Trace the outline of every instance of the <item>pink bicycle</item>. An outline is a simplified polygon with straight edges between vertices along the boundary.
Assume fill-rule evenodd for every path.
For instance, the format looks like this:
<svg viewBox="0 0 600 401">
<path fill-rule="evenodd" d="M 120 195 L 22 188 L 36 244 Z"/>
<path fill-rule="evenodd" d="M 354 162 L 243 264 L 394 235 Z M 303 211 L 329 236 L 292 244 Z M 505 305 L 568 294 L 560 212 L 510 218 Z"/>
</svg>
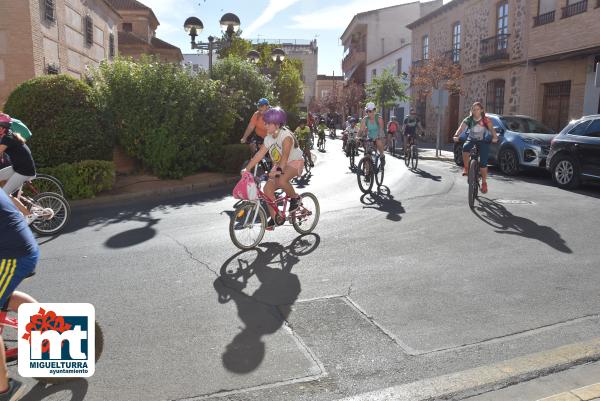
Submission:
<svg viewBox="0 0 600 401">
<path fill-rule="evenodd" d="M 260 185 L 265 175 L 260 178 L 255 176 L 258 192 L 258 200 L 242 200 L 236 208 L 230 221 L 229 229 L 230 237 L 235 246 L 243 250 L 252 249 L 260 243 L 265 233 L 267 222 L 267 205 L 273 208 L 276 212 L 275 219 L 276 225 L 283 226 L 287 220 L 299 234 L 309 234 L 314 230 L 319 220 L 320 210 L 319 204 L 315 195 L 309 192 L 300 194 L 301 200 L 299 207 L 292 213 L 286 214 L 287 208 L 290 198 L 282 191 L 276 192 L 276 200 L 270 200 L 263 192 Z"/>
</svg>

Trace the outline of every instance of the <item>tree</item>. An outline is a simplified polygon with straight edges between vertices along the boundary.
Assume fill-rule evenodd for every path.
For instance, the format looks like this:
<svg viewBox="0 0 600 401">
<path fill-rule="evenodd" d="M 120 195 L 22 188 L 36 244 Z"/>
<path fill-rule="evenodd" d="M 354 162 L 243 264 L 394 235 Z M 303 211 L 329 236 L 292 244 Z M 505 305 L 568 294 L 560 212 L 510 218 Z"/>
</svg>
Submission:
<svg viewBox="0 0 600 401">
<path fill-rule="evenodd" d="M 224 46 L 216 51 L 220 59 L 224 59 L 232 55 L 241 58 L 246 59 L 248 52 L 252 50 L 252 43 L 248 40 L 244 39 L 240 37 L 241 31 L 237 34 L 232 36 L 230 44 L 228 46 Z M 226 34 L 223 34 L 221 41 L 225 43 L 227 40 Z"/>
<path fill-rule="evenodd" d="M 286 59 L 281 64 L 275 79 L 275 90 L 281 106 L 289 113 L 297 114 L 298 110 L 298 104 L 302 102 L 303 98 L 303 84 L 301 79 L 302 63 L 300 60 Z"/>
<path fill-rule="evenodd" d="M 345 85 L 342 92 L 342 96 L 343 114 L 358 115 L 359 112 L 364 105 L 364 100 L 366 96 L 364 86 L 359 84 L 354 81 L 351 81 Z"/>
<path fill-rule="evenodd" d="M 407 85 L 402 80 L 399 76 L 394 75 L 390 70 L 384 69 L 382 74 L 374 78 L 371 84 L 367 85 L 366 91 L 368 96 L 368 100 L 372 101 L 378 105 L 382 111 L 382 113 L 385 117 L 385 110 L 395 105 L 400 101 L 408 100 L 409 98 L 406 94 Z"/>
<path fill-rule="evenodd" d="M 445 90 L 452 94 L 456 94 L 461 92 L 461 81 L 463 76 L 460 64 L 452 62 L 449 58 L 443 57 L 433 57 L 427 60 L 422 63 L 412 67 L 410 72 L 412 86 L 416 91 L 418 97 L 423 100 L 431 96 L 434 90 L 438 92 L 438 116 L 436 142 L 436 157 L 439 153 L 441 148 L 441 114 L 442 104 L 441 91 Z"/>
</svg>

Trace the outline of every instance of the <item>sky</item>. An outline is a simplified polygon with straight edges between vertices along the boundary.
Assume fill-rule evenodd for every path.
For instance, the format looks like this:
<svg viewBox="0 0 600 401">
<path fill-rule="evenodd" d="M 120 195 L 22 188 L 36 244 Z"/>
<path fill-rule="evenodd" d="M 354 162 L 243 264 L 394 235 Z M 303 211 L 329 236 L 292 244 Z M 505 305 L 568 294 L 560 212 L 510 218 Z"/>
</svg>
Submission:
<svg viewBox="0 0 600 401">
<path fill-rule="evenodd" d="M 183 30 L 184 20 L 190 16 L 196 16 L 203 22 L 204 30 L 196 40 L 206 41 L 209 35 L 221 36 L 219 21 L 222 15 L 229 12 L 236 14 L 241 21 L 242 37 L 249 39 L 296 39 L 311 40 L 316 38 L 319 51 L 318 74 L 341 75 L 341 64 L 343 49 L 339 38 L 356 13 L 395 5 L 411 1 L 405 0 L 273 0 L 137 0 L 152 8 L 160 23 L 156 33 L 157 37 L 179 47 L 183 53 L 193 53 L 190 47 L 190 39 Z"/>
</svg>

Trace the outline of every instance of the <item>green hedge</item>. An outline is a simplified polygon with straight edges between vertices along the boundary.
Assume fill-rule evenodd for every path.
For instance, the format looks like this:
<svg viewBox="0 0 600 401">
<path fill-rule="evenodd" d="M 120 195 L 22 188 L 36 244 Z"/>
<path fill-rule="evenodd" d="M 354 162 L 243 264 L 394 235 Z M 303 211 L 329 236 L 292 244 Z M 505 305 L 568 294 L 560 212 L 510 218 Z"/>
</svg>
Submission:
<svg viewBox="0 0 600 401">
<path fill-rule="evenodd" d="M 51 175 L 59 179 L 64 185 L 66 198 L 74 200 L 94 197 L 98 193 L 105 190 L 110 190 L 114 184 L 115 180 L 115 168 L 113 163 L 108 161 L 90 160 L 86 160 L 71 164 L 62 164 L 55 167 L 39 169 L 39 172 Z"/>
<path fill-rule="evenodd" d="M 180 178 L 211 166 L 210 159 L 215 150 L 226 142 L 226 132 L 234 126 L 235 114 L 233 104 L 236 100 L 227 95 L 227 89 L 220 81 L 210 80 L 203 74 L 192 76 L 178 66 L 156 62 L 151 59 L 144 59 L 138 62 L 117 58 L 113 63 L 103 63 L 96 72 L 94 82 L 102 110 L 113 131 L 117 133 L 117 140 L 129 156 L 139 160 L 145 169 L 162 178 Z"/>
<path fill-rule="evenodd" d="M 248 145 L 241 144 L 223 145 L 215 156 L 212 162 L 222 171 L 228 173 L 239 173 L 242 168 L 244 162 L 248 161 L 250 157 L 250 151 Z"/>
<path fill-rule="evenodd" d="M 111 160 L 114 141 L 112 136 L 104 129 L 92 90 L 88 85 L 67 75 L 50 75 L 32 79 L 21 84 L 10 95 L 3 110 L 10 115 L 21 120 L 29 127 L 33 134 L 28 143 L 35 158 L 36 164 L 41 167 L 49 167 L 64 163 L 71 163 L 83 160 Z"/>
</svg>

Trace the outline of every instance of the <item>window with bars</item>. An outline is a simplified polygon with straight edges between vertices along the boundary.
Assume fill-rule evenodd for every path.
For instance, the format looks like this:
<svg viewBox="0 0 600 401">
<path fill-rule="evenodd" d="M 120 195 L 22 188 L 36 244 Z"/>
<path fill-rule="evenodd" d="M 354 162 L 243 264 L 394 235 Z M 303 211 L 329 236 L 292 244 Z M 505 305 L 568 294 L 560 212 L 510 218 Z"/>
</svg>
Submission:
<svg viewBox="0 0 600 401">
<path fill-rule="evenodd" d="M 115 51 L 114 34 L 112 33 L 110 33 L 109 38 L 109 57 L 112 58 L 115 56 Z"/>
<path fill-rule="evenodd" d="M 45 20 L 51 22 L 55 22 L 56 18 L 56 15 L 55 0 L 44 0 L 44 16 Z"/>
<path fill-rule="evenodd" d="M 501 79 L 497 79 L 488 82 L 487 85 L 486 108 L 487 113 L 488 112 L 502 115 L 504 111 L 504 103 L 505 81 Z"/>
<path fill-rule="evenodd" d="M 402 74 L 402 58 L 398 58 L 400 59 L 397 59 L 397 68 L 396 66 L 397 72 L 397 76 L 401 76 Z"/>
<path fill-rule="evenodd" d="M 422 58 L 423 60 L 427 60 L 429 57 L 429 46 L 428 35 L 424 35 L 422 39 Z"/>
<path fill-rule="evenodd" d="M 126 32 L 132 32 L 133 30 L 132 23 L 123 23 L 122 26 L 123 31 Z"/>
<path fill-rule="evenodd" d="M 91 16 L 87 15 L 84 19 L 85 37 L 85 42 L 87 46 L 92 46 L 93 44 L 93 21 Z"/>
<path fill-rule="evenodd" d="M 460 62 L 461 39 L 461 26 L 460 22 L 458 22 L 454 24 L 453 29 L 453 36 L 452 42 L 453 40 L 452 49 L 452 60 L 455 64 Z"/>
<path fill-rule="evenodd" d="M 372 69 L 372 78 L 375 78 L 377 75 L 377 69 Z"/>
<path fill-rule="evenodd" d="M 506 49 L 508 44 L 507 36 L 508 34 L 508 1 L 504 1 L 499 3 L 497 7 L 497 34 L 499 38 L 497 42 L 497 49 Z"/>
</svg>

